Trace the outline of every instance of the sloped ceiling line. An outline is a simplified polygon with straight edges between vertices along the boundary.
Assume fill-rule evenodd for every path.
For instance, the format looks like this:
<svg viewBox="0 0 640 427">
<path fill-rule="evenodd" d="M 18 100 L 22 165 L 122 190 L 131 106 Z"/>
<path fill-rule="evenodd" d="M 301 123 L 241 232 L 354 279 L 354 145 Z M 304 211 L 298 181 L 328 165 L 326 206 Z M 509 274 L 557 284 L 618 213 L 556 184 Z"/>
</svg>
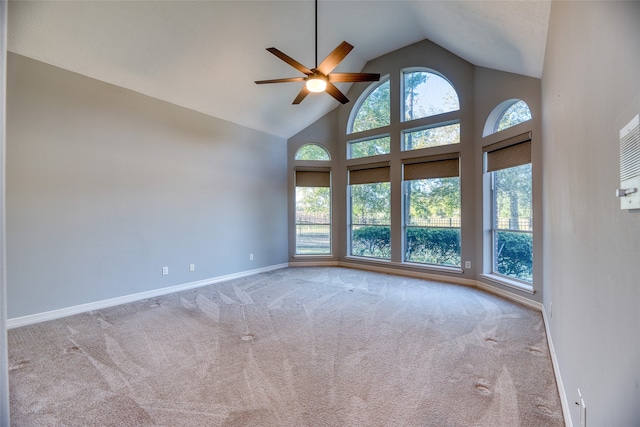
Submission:
<svg viewBox="0 0 640 427">
<path fill-rule="evenodd" d="M 312 63 L 314 58 L 313 0 L 292 1 L 220 1 L 198 2 L 172 1 L 125 2 L 107 1 L 85 2 L 13 1 L 9 2 L 8 47 L 10 51 L 206 114 L 284 138 L 294 135 L 339 105 L 332 97 L 316 95 L 301 105 L 290 105 L 299 88 L 257 86 L 252 81 L 280 76 L 289 71 L 286 64 L 276 60 L 263 49 L 274 45 L 298 60 Z M 358 72 L 369 60 L 427 38 L 475 65 L 541 78 L 551 1 L 320 1 L 319 5 L 319 56 L 323 57 L 344 39 L 356 47 L 336 70 Z M 350 84 L 339 84 L 340 89 L 347 93 Z"/>
</svg>

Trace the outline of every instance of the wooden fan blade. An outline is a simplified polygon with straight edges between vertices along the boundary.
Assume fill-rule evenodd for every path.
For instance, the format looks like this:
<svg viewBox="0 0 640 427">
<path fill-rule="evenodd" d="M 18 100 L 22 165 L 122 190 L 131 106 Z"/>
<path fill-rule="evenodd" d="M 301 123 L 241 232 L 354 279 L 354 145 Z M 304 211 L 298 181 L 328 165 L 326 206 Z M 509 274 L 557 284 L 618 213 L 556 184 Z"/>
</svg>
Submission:
<svg viewBox="0 0 640 427">
<path fill-rule="evenodd" d="M 292 104 L 297 105 L 295 104 L 300 104 L 302 101 L 310 92 L 306 87 L 306 85 L 305 85 L 294 100 Z"/>
<path fill-rule="evenodd" d="M 321 63 L 316 69 L 322 74 L 327 75 L 340 63 L 353 48 L 354 47 L 345 41 L 343 41 L 340 45 L 333 50 Z"/>
<path fill-rule="evenodd" d="M 380 77 L 380 74 L 368 73 L 333 73 L 328 76 L 330 82 L 360 82 L 379 81 Z"/>
<path fill-rule="evenodd" d="M 305 80 L 305 78 L 303 77 L 293 77 L 291 78 L 287 78 L 275 79 L 267 80 L 255 81 L 256 84 L 268 84 L 274 83 L 295 82 L 301 82 Z"/>
<path fill-rule="evenodd" d="M 334 85 L 330 82 L 327 82 L 327 85 L 325 91 L 330 95 L 340 102 L 340 103 L 345 104 L 349 102 L 349 99 Z"/>
<path fill-rule="evenodd" d="M 265 49 L 293 67 L 305 74 L 310 75 L 314 73 L 311 70 L 295 60 L 274 47 Z"/>
</svg>

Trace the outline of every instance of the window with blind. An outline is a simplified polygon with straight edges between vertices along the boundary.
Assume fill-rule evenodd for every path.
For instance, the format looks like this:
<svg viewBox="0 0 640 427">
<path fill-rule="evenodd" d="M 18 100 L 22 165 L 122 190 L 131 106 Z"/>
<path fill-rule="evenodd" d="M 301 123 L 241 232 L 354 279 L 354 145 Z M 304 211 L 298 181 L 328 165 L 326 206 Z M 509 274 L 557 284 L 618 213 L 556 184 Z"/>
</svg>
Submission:
<svg viewBox="0 0 640 427">
<path fill-rule="evenodd" d="M 348 169 L 349 225 L 349 255 L 356 256 L 383 259 L 391 259 L 391 207 L 390 168 L 387 162 L 386 164 L 370 164 L 365 167 Z"/>
<path fill-rule="evenodd" d="M 459 160 L 459 153 L 405 160 L 403 165 L 404 211 L 404 261 L 407 262 L 459 267 L 461 266 L 461 226 Z"/>
<path fill-rule="evenodd" d="M 295 195 L 296 213 L 295 217 L 296 235 L 296 255 L 331 255 L 331 175 L 329 170 L 319 169 L 321 170 L 296 170 L 295 177 L 296 191 Z"/>
<path fill-rule="evenodd" d="M 532 284 L 533 274 L 532 174 L 531 163 L 531 137 L 528 133 L 484 147 L 486 172 L 491 174 L 491 203 L 492 273 Z"/>
</svg>

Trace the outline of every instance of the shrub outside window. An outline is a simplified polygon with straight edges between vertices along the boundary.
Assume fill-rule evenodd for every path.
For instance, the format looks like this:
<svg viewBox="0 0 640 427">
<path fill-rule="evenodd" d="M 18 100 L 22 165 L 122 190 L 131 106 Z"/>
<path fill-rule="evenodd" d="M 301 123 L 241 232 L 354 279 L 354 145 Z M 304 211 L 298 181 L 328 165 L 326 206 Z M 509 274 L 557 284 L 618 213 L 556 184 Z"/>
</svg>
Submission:
<svg viewBox="0 0 640 427">
<path fill-rule="evenodd" d="M 390 237 L 390 182 L 376 183 L 353 185 L 351 187 L 351 255 L 358 256 L 385 259 L 390 259 L 391 254 Z"/>
<path fill-rule="evenodd" d="M 350 255 L 383 259 L 391 259 L 391 237 L 390 233 L 391 217 L 391 202 L 390 169 L 388 165 L 372 165 L 371 167 L 357 170 L 349 170 L 349 215 Z"/>
<path fill-rule="evenodd" d="M 460 214 L 460 181 L 458 177 L 404 181 L 407 202 L 405 208 L 405 261 L 411 262 L 461 267 L 460 244 L 461 237 L 460 232 L 461 219 Z"/>
<path fill-rule="evenodd" d="M 404 190 L 404 261 L 444 266 L 461 267 L 461 212 L 459 166 L 459 153 L 417 159 L 407 159 L 403 166 Z"/>
<path fill-rule="evenodd" d="M 531 162 L 524 165 L 493 171 L 493 271 L 498 274 L 531 283 L 533 276 L 533 242 L 531 170 Z"/>
</svg>

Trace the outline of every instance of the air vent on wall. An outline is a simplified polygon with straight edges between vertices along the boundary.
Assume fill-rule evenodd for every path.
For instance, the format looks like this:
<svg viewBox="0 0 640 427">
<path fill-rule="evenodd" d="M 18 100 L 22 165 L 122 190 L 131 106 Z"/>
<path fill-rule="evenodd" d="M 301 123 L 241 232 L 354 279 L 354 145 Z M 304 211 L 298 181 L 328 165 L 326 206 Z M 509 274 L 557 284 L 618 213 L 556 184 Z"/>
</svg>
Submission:
<svg viewBox="0 0 640 427">
<path fill-rule="evenodd" d="M 621 209 L 640 209 L 640 115 L 636 115 L 620 132 L 620 187 L 616 192 L 621 202 Z"/>
</svg>

